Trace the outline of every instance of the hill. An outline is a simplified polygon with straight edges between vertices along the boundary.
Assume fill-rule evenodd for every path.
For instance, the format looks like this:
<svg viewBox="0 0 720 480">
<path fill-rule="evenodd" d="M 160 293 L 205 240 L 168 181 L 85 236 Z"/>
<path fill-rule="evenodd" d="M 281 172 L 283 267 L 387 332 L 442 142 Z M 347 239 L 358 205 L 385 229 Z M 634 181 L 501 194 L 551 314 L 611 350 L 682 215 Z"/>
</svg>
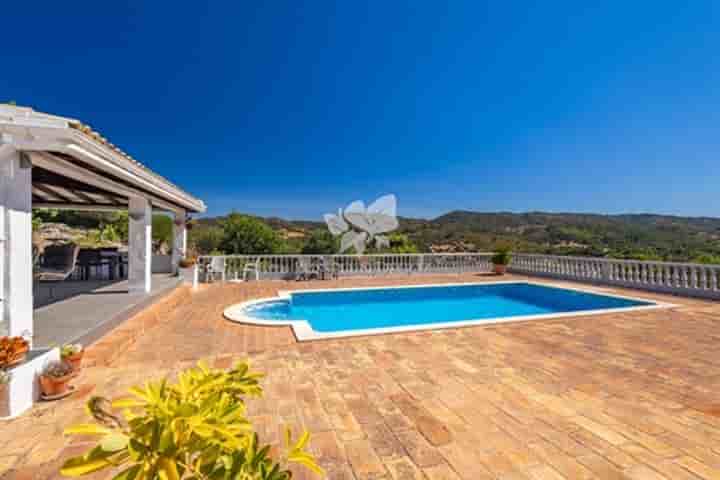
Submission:
<svg viewBox="0 0 720 480">
<path fill-rule="evenodd" d="M 698 217 L 686 217 L 652 214 L 629 214 L 615 215 L 533 212 L 522 213 L 458 211 L 453 211 L 433 219 L 400 218 L 400 232 L 408 235 L 421 251 L 451 252 L 456 251 L 489 251 L 501 244 L 510 244 L 516 251 L 675 261 L 699 261 L 709 263 L 720 263 L 720 218 Z M 325 229 L 324 222 L 287 220 L 275 217 L 262 219 L 292 243 L 298 244 L 314 229 Z M 199 228 L 217 225 L 221 217 L 199 219 Z"/>
</svg>

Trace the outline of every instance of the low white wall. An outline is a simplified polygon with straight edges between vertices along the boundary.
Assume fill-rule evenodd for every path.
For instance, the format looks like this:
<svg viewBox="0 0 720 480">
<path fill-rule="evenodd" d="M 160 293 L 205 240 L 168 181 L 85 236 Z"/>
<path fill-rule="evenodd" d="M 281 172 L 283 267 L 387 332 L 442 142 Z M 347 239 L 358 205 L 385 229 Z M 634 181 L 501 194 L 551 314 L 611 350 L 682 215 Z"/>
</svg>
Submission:
<svg viewBox="0 0 720 480">
<path fill-rule="evenodd" d="M 152 262 L 151 269 L 152 273 L 172 273 L 172 259 L 171 255 L 155 255 L 155 253 L 152 257 Z"/>
<path fill-rule="evenodd" d="M 45 366 L 49 363 L 60 359 L 59 348 L 53 348 L 45 351 L 30 351 L 28 354 L 28 360 L 19 366 L 13 367 L 9 370 L 12 379 L 7 387 L 7 402 L 2 402 L 4 407 L 0 412 L 0 420 L 17 417 L 31 407 L 40 398 L 40 390 L 38 378 Z"/>
</svg>

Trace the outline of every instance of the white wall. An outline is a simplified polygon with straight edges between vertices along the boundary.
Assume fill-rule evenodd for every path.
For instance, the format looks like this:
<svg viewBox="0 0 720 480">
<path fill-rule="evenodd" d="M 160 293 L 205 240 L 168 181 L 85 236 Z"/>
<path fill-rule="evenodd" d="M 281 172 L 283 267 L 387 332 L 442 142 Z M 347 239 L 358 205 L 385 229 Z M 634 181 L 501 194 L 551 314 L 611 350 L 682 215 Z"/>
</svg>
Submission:
<svg viewBox="0 0 720 480">
<path fill-rule="evenodd" d="M 154 254 L 152 257 L 152 273 L 172 273 L 172 255 L 160 255 Z"/>
</svg>

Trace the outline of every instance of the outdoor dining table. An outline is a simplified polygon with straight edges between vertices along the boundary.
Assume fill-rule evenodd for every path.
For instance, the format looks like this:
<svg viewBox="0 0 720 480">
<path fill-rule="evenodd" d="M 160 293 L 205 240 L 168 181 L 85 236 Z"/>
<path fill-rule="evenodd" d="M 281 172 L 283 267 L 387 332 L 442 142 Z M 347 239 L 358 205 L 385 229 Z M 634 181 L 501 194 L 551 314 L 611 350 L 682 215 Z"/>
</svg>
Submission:
<svg viewBox="0 0 720 480">
<path fill-rule="evenodd" d="M 108 270 L 109 280 L 113 280 L 116 278 L 116 274 L 120 278 L 124 278 L 125 274 L 125 269 L 124 254 L 121 252 L 110 250 L 100 250 L 100 257 L 108 261 L 109 268 Z"/>
</svg>

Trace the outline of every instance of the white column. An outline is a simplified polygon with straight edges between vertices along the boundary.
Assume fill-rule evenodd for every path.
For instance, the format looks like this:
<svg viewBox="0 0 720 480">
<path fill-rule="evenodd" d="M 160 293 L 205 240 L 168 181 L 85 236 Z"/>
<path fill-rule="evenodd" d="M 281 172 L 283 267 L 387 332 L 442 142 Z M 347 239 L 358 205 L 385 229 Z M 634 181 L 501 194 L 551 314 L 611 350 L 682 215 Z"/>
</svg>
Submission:
<svg viewBox="0 0 720 480">
<path fill-rule="evenodd" d="M 175 212 L 175 216 L 173 224 L 173 235 L 172 258 L 172 272 L 173 274 L 177 273 L 179 261 L 186 255 L 187 241 L 186 214 L 183 210 L 182 212 Z"/>
<path fill-rule="evenodd" d="M 129 230 L 128 275 L 129 291 L 150 293 L 151 289 L 152 238 L 152 210 L 150 202 L 146 198 L 134 197 L 129 200 Z"/>
<path fill-rule="evenodd" d="M 0 334 L 19 335 L 26 336 L 31 339 L 33 332 L 32 232 L 32 201 L 31 192 L 32 172 L 30 162 L 22 158 L 20 153 L 10 145 L 4 144 L 0 138 L 0 324 Z"/>
</svg>

